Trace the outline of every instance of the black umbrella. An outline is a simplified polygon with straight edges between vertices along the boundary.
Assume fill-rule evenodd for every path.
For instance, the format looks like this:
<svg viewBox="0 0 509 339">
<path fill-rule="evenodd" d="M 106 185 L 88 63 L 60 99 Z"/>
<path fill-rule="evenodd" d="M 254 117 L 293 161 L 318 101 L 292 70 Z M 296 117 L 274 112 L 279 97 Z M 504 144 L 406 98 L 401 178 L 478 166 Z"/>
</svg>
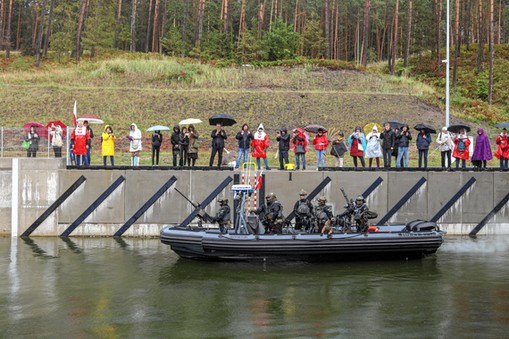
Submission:
<svg viewBox="0 0 509 339">
<path fill-rule="evenodd" d="M 306 131 L 312 133 L 318 133 L 318 130 L 323 130 L 323 132 L 327 132 L 327 130 L 324 126 L 316 124 L 311 124 L 304 127 L 305 132 Z"/>
<path fill-rule="evenodd" d="M 231 126 L 237 123 L 236 122 L 236 121 L 231 115 L 223 113 L 221 114 L 217 114 L 209 118 L 209 124 L 214 126 L 215 125 L 219 123 L 223 126 Z"/>
<path fill-rule="evenodd" d="M 498 124 L 494 127 L 499 128 L 509 128 L 509 122 L 503 122 Z"/>
<path fill-rule="evenodd" d="M 384 126 L 387 122 L 388 123 L 390 124 L 392 129 L 402 129 L 400 128 L 407 125 L 407 124 L 403 122 L 396 120 L 388 120 L 384 122 Z"/>
<path fill-rule="evenodd" d="M 426 134 L 436 134 L 436 130 L 432 127 L 428 125 L 424 124 L 416 124 L 418 125 L 414 126 L 414 129 L 420 131 L 424 129 Z"/>
<path fill-rule="evenodd" d="M 460 133 L 460 129 L 465 129 L 466 132 L 470 132 L 471 128 L 467 125 L 463 124 L 453 124 L 455 125 L 450 125 L 447 130 L 453 133 L 458 134 Z"/>
</svg>

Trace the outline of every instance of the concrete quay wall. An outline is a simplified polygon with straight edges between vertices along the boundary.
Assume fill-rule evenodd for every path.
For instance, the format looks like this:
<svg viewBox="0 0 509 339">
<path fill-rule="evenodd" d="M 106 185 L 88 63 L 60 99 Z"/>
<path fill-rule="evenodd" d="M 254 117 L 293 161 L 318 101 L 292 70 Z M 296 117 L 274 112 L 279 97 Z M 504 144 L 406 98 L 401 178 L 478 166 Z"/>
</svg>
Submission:
<svg viewBox="0 0 509 339">
<path fill-rule="evenodd" d="M 111 236 L 144 205 L 157 190 L 173 176 L 177 178 L 176 183 L 165 192 L 129 229 L 123 236 L 158 236 L 160 229 L 167 224 L 177 225 L 193 211 L 193 207 L 175 191 L 175 186 L 193 202 L 202 202 L 226 177 L 241 173 L 237 171 L 147 169 L 66 169 L 64 160 L 52 159 L 1 158 L 0 166 L 0 235 L 19 236 L 82 175 L 87 179 L 70 197 L 33 232 L 31 236 L 58 236 L 65 230 L 120 176 L 125 176 L 125 181 L 78 226 L 70 236 Z M 321 192 L 333 207 L 335 215 L 342 211 L 345 200 L 339 188 L 343 188 L 349 197 L 353 198 L 362 193 L 378 178 L 383 180 L 367 199 L 369 208 L 379 213 L 379 221 L 423 177 L 425 182 L 386 223 L 402 223 L 416 219 L 430 219 L 473 177 L 476 181 L 439 220 L 440 227 L 450 234 L 468 234 L 509 192 L 509 172 L 376 171 L 319 171 L 293 172 L 272 170 L 264 172 L 266 193 L 274 192 L 283 205 L 286 216 L 290 213 L 301 189 L 310 192 L 328 176 L 332 181 Z M 489 221 L 479 234 L 509 234 L 509 202 Z M 233 207 L 232 182 L 218 196 L 228 196 Z M 213 216 L 218 205 L 215 199 L 205 210 Z"/>
</svg>

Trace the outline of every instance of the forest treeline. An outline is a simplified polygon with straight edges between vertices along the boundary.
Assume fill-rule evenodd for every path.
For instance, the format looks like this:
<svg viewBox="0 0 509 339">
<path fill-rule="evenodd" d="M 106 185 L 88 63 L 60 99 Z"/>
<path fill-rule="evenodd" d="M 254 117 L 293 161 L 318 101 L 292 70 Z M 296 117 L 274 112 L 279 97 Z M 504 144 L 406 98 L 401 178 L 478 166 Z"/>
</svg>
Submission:
<svg viewBox="0 0 509 339">
<path fill-rule="evenodd" d="M 0 0 L 0 48 L 9 59 L 12 49 L 36 56 L 37 66 L 51 50 L 61 59 L 75 58 L 78 62 L 86 49 L 93 59 L 101 48 L 157 53 L 210 60 L 224 59 L 242 63 L 256 61 L 289 59 L 299 56 L 317 59 L 329 59 L 351 61 L 364 65 L 374 62 L 386 61 L 392 74 L 398 71 L 396 67 L 408 67 L 409 55 L 432 51 L 435 56 L 435 67 L 440 68 L 445 40 L 446 20 L 446 0 Z M 475 43 L 479 51 L 478 68 L 482 67 L 484 44 L 506 43 L 509 30 L 507 16 L 509 0 L 451 0 L 451 42 L 455 59 L 459 56 L 461 46 Z M 395 64 L 398 59 L 402 60 L 401 66 Z"/>
</svg>

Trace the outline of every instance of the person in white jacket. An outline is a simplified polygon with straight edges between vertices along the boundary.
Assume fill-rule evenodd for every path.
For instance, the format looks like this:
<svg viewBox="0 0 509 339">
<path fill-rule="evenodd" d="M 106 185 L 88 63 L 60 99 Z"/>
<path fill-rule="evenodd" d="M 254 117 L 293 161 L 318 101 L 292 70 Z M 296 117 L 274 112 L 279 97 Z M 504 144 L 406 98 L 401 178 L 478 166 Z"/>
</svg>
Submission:
<svg viewBox="0 0 509 339">
<path fill-rule="evenodd" d="M 439 146 L 439 150 L 441 151 L 441 168 L 451 168 L 451 154 L 454 147 L 453 139 L 446 127 L 444 126 L 441 131 L 438 135 L 436 142 L 437 142 Z M 446 157 L 447 159 L 447 167 L 446 164 Z"/>
<path fill-rule="evenodd" d="M 138 166 L 139 164 L 139 159 L 140 153 L 142 149 L 142 136 L 141 132 L 137 127 L 136 123 L 132 123 L 130 127 L 130 132 L 128 137 L 127 137 L 130 141 L 131 162 L 131 166 Z"/>
</svg>

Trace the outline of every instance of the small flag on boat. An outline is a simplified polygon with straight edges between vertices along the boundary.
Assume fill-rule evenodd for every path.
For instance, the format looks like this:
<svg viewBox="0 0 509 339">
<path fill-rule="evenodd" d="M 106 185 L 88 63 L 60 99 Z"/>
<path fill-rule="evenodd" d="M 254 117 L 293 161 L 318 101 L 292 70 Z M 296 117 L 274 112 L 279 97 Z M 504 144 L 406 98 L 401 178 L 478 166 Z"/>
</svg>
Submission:
<svg viewBox="0 0 509 339">
<path fill-rule="evenodd" d="M 263 187 L 263 179 L 262 175 L 263 171 L 258 175 L 256 182 L 255 188 L 259 190 L 260 189 Z"/>
</svg>

